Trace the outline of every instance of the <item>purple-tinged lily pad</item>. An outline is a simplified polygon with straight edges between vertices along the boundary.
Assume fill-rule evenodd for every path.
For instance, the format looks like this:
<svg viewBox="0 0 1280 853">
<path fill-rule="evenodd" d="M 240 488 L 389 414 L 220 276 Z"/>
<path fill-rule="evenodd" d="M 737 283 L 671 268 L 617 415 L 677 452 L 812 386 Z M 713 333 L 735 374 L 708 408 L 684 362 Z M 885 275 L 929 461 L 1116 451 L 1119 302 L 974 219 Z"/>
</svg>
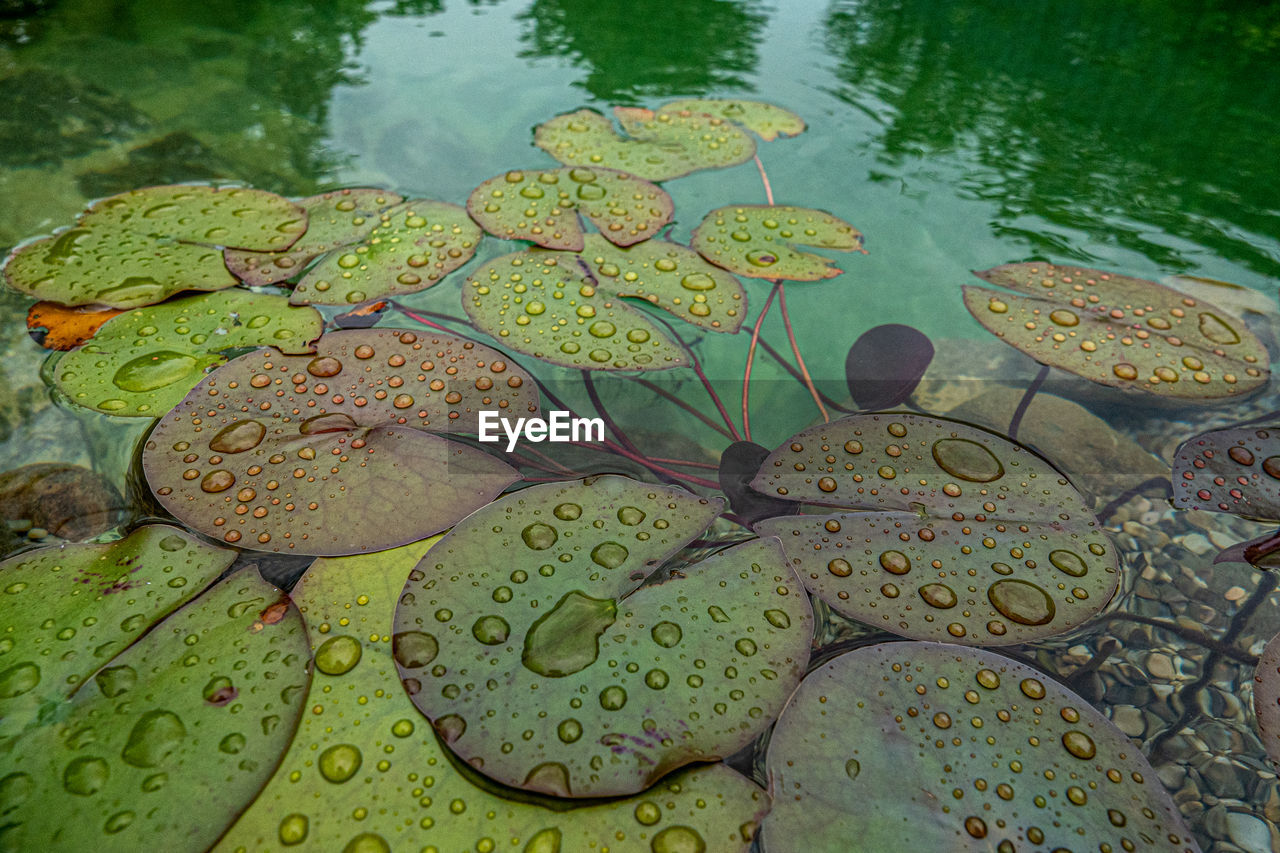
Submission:
<svg viewBox="0 0 1280 853">
<path fill-rule="evenodd" d="M 1280 633 L 1267 643 L 1257 663 L 1254 679 L 1253 704 L 1263 745 L 1271 760 L 1280 765 Z"/>
<path fill-rule="evenodd" d="M 710 212 L 694 230 L 691 242 L 692 247 L 711 263 L 742 276 L 778 280 L 815 281 L 834 277 L 843 272 L 826 258 L 796 250 L 796 244 L 843 251 L 862 250 L 862 235 L 852 225 L 824 211 L 788 206 L 744 205 L 718 208 Z"/>
<path fill-rule="evenodd" d="M 215 848 L 218 853 L 299 845 L 299 849 L 369 851 L 432 848 L 442 851 L 509 850 L 530 853 L 607 849 L 616 853 L 702 851 L 745 853 L 769 800 L 759 788 L 722 764 L 673 773 L 649 792 L 629 798 L 575 805 L 522 795 L 514 797 L 453 760 L 411 702 L 399 679 L 392 652 L 424 661 L 434 653 L 425 642 L 387 635 L 406 578 L 433 543 L 426 541 L 375 554 L 316 560 L 292 593 L 310 628 L 316 667 L 307 708 L 288 752 L 270 783 Z"/>
<path fill-rule="evenodd" d="M 688 357 L 682 346 L 642 310 L 598 287 L 596 283 L 577 254 L 525 251 L 490 260 L 469 277 L 462 304 L 474 326 L 514 350 L 549 363 L 587 370 L 662 370 L 688 365 Z"/>
<path fill-rule="evenodd" d="M 809 602 L 774 540 L 751 540 L 673 573 L 660 574 L 664 562 L 705 528 L 723 508 L 723 502 L 614 475 L 567 483 L 538 485 L 505 496 L 457 525 L 424 559 L 407 583 L 395 621 L 396 658 L 410 695 L 456 755 L 503 784 L 562 797 L 614 796 L 639 792 L 677 766 L 734 754 L 769 724 L 801 677 L 808 660 L 813 621 Z"/>
<path fill-rule="evenodd" d="M 906 637 L 988 646 L 1029 642 L 1075 629 L 1108 604 L 1119 583 L 1115 549 L 1082 497 L 1064 476 L 1029 450 L 995 434 L 963 423 L 905 413 L 857 415 L 807 429 L 788 440 L 766 460 L 751 487 L 769 495 L 823 506 L 827 513 L 768 519 L 754 525 L 758 534 L 778 536 L 805 586 L 845 616 Z"/>
<path fill-rule="evenodd" d="M 290 306 L 286 297 L 233 290 L 182 297 L 156 305 L 131 310 L 106 322 L 89 342 L 59 359 L 54 374 L 54 384 L 75 403 L 114 416 L 158 417 L 176 405 L 210 369 L 227 361 L 224 352 L 234 348 L 274 345 L 289 353 L 306 352 L 323 331 L 324 320 L 315 309 Z"/>
<path fill-rule="evenodd" d="M 759 101 L 733 99 L 687 99 L 668 103 L 658 110 L 662 113 L 685 111 L 714 115 L 750 130 L 765 141 L 773 141 L 780 137 L 788 137 L 798 135 L 806 129 L 806 124 L 800 116 L 779 106 Z"/>
<path fill-rule="evenodd" d="M 386 296 L 399 296 L 428 288 L 469 261 L 474 255 L 482 233 L 463 208 L 445 202 L 415 199 L 382 213 L 378 225 L 361 242 L 336 249 L 307 272 L 294 290 L 290 300 L 295 304 L 349 305 Z"/>
<path fill-rule="evenodd" d="M 434 433 L 476 433 L 479 410 L 488 409 L 523 418 L 538 413 L 538 393 L 531 377 L 490 348 L 459 338 L 382 328 L 333 332 L 320 338 L 312 355 L 287 355 L 270 348 L 240 356 L 209 375 L 157 425 L 144 446 L 142 465 L 151 489 L 166 509 L 195 529 L 241 548 L 313 555 L 331 555 L 383 550 L 442 530 L 489 501 L 520 476 L 514 468 L 479 449 L 446 439 Z"/>
<path fill-rule="evenodd" d="M 612 169 L 576 167 L 543 170 L 511 171 L 485 181 L 472 192 L 467 202 L 467 211 L 476 222 L 489 233 L 504 239 L 527 240 L 545 248 L 578 252 L 584 248 L 584 234 L 578 214 L 587 217 L 611 243 L 628 246 L 651 238 L 671 220 L 675 208 L 671 197 L 659 187 L 634 175 Z"/>
<path fill-rule="evenodd" d="M 402 196 L 385 190 L 366 188 L 349 188 L 329 192 L 299 200 L 298 205 L 306 211 L 308 222 L 306 233 L 286 251 L 260 252 L 228 248 L 224 253 L 225 263 L 233 274 L 250 286 L 262 286 L 283 282 L 299 274 L 311 260 L 322 254 L 363 239 L 379 222 L 379 213 L 403 201 Z"/>
<path fill-rule="evenodd" d="M 2 270 L 8 285 L 22 293 L 72 306 L 98 304 L 127 309 L 157 303 L 183 290 L 216 291 L 239 283 L 223 263 L 224 246 L 261 251 L 287 250 L 307 228 L 306 211 L 283 197 L 260 190 L 189 185 L 174 185 L 141 189 L 95 201 L 78 218 L 75 226 L 18 247 L 6 259 Z"/>
<path fill-rule="evenodd" d="M 233 560 L 234 552 L 207 545 L 177 528 L 152 524 L 115 543 L 41 549 L 0 563 L 0 584 L 6 592 L 7 650 L 0 676 L 0 741 L 6 754 L 0 787 L 4 794 L 5 822 L 0 838 L 7 850 L 147 850 L 201 851 L 209 847 L 269 779 L 301 715 L 309 677 L 305 627 L 296 608 L 252 569 L 236 574 L 195 598 Z"/>
<path fill-rule="evenodd" d="M 582 255 L 599 288 L 619 296 L 639 298 L 683 321 L 711 331 L 736 333 L 745 319 L 747 299 L 744 287 L 733 275 L 707 262 L 689 247 L 663 240 L 652 239 L 628 248 L 615 246 L 598 234 L 586 235 Z"/>
<path fill-rule="evenodd" d="M 835 853 L 913 849 L 1002 853 L 1033 850 L 1198 852 L 1198 846 L 1155 772 L 1134 743 L 1086 701 L 1030 667 L 991 652 L 943 644 L 908 642 L 875 645 L 836 657 L 807 676 L 780 717 L 769 745 L 766 768 L 775 805 L 761 827 L 764 849 Z"/>
<path fill-rule="evenodd" d="M 1247 395 L 1264 386 L 1269 379 L 1269 355 L 1260 340 L 1237 318 L 1213 304 L 1150 281 L 1092 269 L 1030 262 L 1009 264 L 974 273 L 978 277 L 1017 293 L 965 286 L 963 290 L 966 307 L 981 324 L 1000 339 L 1042 363 L 1061 368 L 1100 384 L 1180 399 L 1205 400 Z"/>
<path fill-rule="evenodd" d="M 1246 518 L 1268 521 L 1280 521 L 1280 428 L 1264 425 L 1208 431 L 1183 442 L 1175 452 L 1172 473 L 1173 499 L 1176 507 L 1229 513 Z"/>
<path fill-rule="evenodd" d="M 613 112 L 627 135 L 622 136 L 607 117 L 593 110 L 583 109 L 560 115 L 538 126 L 535 133 L 535 143 L 560 162 L 572 166 L 603 167 L 621 170 L 651 181 L 663 181 L 704 169 L 729 167 L 751 159 L 756 150 L 754 140 L 734 122 L 704 113 L 664 109 L 657 112 L 642 108 L 616 107 Z"/>
<path fill-rule="evenodd" d="M 934 347 L 929 338 L 915 328 L 900 324 L 886 324 L 872 328 L 860 335 L 848 352 L 845 363 L 846 382 L 854 403 L 861 409 L 867 411 L 896 409 L 908 399 L 925 374 L 934 356 Z"/>
<path fill-rule="evenodd" d="M 775 516 L 798 514 L 801 508 L 799 503 L 763 494 L 754 490 L 750 485 L 771 453 L 763 446 L 747 441 L 737 441 L 728 445 L 722 453 L 718 470 L 718 479 L 721 490 L 729 500 L 731 509 L 745 525 L 751 525 L 763 519 Z"/>
</svg>

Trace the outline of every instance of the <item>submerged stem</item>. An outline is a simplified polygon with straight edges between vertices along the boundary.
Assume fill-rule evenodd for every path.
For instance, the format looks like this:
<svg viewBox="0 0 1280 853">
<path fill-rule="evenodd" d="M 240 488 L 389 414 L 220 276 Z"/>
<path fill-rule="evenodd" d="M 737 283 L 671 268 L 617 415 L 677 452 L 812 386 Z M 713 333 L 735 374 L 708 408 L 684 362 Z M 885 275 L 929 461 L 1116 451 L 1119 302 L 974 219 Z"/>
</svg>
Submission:
<svg viewBox="0 0 1280 853">
<path fill-rule="evenodd" d="M 780 284 L 778 285 L 779 307 L 789 343 L 803 378 L 803 384 L 807 387 L 825 422 L 830 422 L 831 419 L 814 384 L 799 350 L 798 343 L 791 324 L 785 301 L 785 288 Z"/>
<path fill-rule="evenodd" d="M 748 351 L 743 380 L 742 407 L 743 429 L 746 441 L 751 441 L 751 435 L 749 417 L 749 392 L 751 375 L 755 353 L 760 337 L 760 330 L 774 299 L 781 287 L 780 282 L 775 282 L 768 298 L 753 328 L 751 340 Z"/>
<path fill-rule="evenodd" d="M 1015 411 L 1011 420 L 1007 434 L 1010 439 L 1016 441 L 1017 433 L 1024 416 L 1032 400 L 1047 378 L 1050 369 L 1048 365 L 1042 365 L 1035 378 L 1026 390 Z"/>
</svg>

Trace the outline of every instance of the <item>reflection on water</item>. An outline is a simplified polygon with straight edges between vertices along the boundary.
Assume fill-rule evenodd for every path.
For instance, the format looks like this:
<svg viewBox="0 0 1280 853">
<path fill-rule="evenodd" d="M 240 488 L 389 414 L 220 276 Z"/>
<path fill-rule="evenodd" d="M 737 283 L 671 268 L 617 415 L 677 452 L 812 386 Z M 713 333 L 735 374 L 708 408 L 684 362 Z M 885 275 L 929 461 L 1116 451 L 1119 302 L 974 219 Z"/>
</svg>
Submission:
<svg viewBox="0 0 1280 853">
<path fill-rule="evenodd" d="M 673 4 L 662 0 L 637 0 L 626 4 L 626 25 L 615 4 L 593 0 L 535 0 L 521 18 L 530 25 L 522 40 L 529 47 L 524 56 L 567 58 L 586 73 L 576 84 L 605 104 L 635 104 L 642 99 L 748 89 L 747 79 L 758 61 L 756 47 L 767 19 L 759 0 L 690 0 Z"/>
<path fill-rule="evenodd" d="M 1280 275 L 1280 257 L 1257 246 L 1256 236 L 1280 234 L 1280 174 L 1273 165 L 1280 161 L 1280 74 L 1280 4 L 1187 0 L 1169 3 L 1117 3 L 1110 0 L 1042 0 L 1014 3 L 953 0 L 854 0 L 832 4 L 826 18 L 826 45 L 837 59 L 838 97 L 872 114 L 881 126 L 879 159 L 891 164 L 907 157 L 959 154 L 973 167 L 961 186 L 965 195 L 997 202 L 996 234 L 1027 244 L 1029 252 L 1045 257 L 1093 259 L 1054 232 L 1068 229 L 1139 252 L 1170 269 L 1190 266 L 1179 244 L 1149 239 L 1150 225 L 1268 275 Z"/>
</svg>

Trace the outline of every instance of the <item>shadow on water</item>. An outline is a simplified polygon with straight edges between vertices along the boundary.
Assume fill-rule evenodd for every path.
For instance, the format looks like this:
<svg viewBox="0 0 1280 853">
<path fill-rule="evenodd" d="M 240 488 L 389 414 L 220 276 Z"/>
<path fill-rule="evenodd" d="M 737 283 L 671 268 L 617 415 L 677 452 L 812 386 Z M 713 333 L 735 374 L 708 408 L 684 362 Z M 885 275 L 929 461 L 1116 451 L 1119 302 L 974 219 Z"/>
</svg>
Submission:
<svg viewBox="0 0 1280 853">
<path fill-rule="evenodd" d="M 1134 250 L 1171 269 L 1192 267 L 1184 240 L 1266 275 L 1280 275 L 1280 256 L 1264 247 L 1280 233 L 1280 172 L 1280 118 L 1273 107 L 1280 99 L 1280 4 L 1213 0 L 1158 2 L 1099 0 L 1031 0 L 1019 3 L 961 0 L 853 0 L 833 3 L 825 15 L 826 45 L 836 60 L 836 96 L 871 115 L 883 128 L 875 147 L 889 170 L 914 158 L 956 154 L 965 164 L 959 194 L 997 203 L 993 235 L 1026 243 L 1030 255 L 1091 260 L 1076 238 L 1055 236 L 1045 223 L 1104 244 Z"/>
<path fill-rule="evenodd" d="M 637 0 L 626 5 L 626 19 L 635 26 L 619 26 L 619 11 L 613 4 L 584 0 L 536 0 L 520 18 L 530 26 L 521 40 L 528 46 L 522 57 L 568 58 L 572 64 L 587 70 L 583 79 L 574 83 L 605 104 L 634 104 L 644 98 L 711 93 L 751 88 L 746 78 L 753 73 L 758 61 L 757 46 L 767 20 L 765 7 L 756 0 L 735 3 L 730 0 L 690 0 L 676 4 L 657 0 Z"/>
</svg>

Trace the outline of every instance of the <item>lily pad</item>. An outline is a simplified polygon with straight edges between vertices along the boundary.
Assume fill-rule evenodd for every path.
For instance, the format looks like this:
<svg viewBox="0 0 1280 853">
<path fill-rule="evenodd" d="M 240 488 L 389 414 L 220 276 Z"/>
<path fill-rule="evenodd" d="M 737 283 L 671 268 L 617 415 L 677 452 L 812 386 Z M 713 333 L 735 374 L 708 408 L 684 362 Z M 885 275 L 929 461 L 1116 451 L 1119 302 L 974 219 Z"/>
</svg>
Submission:
<svg viewBox="0 0 1280 853">
<path fill-rule="evenodd" d="M 141 189 L 95 201 L 79 216 L 75 226 L 16 248 L 2 267 L 7 284 L 22 293 L 72 306 L 96 304 L 127 309 L 157 303 L 182 290 L 213 291 L 231 287 L 239 281 L 225 268 L 222 249 L 228 247 L 274 252 L 289 248 L 307 228 L 306 211 L 281 196 L 260 190 L 189 185 L 173 185 Z"/>
<path fill-rule="evenodd" d="M 283 282 L 297 275 L 314 257 L 365 238 L 380 221 L 379 215 L 388 208 L 403 202 L 403 197 L 396 193 L 370 188 L 347 188 L 301 199 L 298 204 L 307 214 L 308 227 L 304 235 L 286 251 L 261 252 L 230 248 L 224 252 L 225 265 L 237 277 L 251 286 L 262 286 Z"/>
<path fill-rule="evenodd" d="M 1151 281 L 1090 269 L 1033 262 L 1005 265 L 974 273 L 980 278 L 1019 293 L 964 287 L 965 306 L 984 327 L 1007 343 L 1044 364 L 1055 366 L 1100 384 L 1175 398 L 1204 400 L 1247 395 L 1264 386 L 1269 378 L 1269 357 L 1264 346 L 1242 321 L 1216 306 Z"/>
<path fill-rule="evenodd" d="M 502 497 L 454 528 L 411 575 L 396 616 L 397 659 L 411 696 L 455 754 L 500 783 L 562 797 L 616 796 L 640 792 L 677 766 L 728 756 L 747 744 L 769 724 L 805 673 L 814 622 L 809 602 L 775 540 L 751 540 L 672 574 L 661 574 L 662 563 L 705 528 L 723 508 L 722 502 L 613 475 L 569 483 L 534 486 Z"/>
<path fill-rule="evenodd" d="M 1263 745 L 1272 761 L 1280 764 L 1280 634 L 1267 643 L 1258 661 L 1254 678 L 1253 703 Z"/>
<path fill-rule="evenodd" d="M 804 430 L 773 452 L 752 484 L 756 490 L 790 500 L 823 505 L 826 513 L 769 519 L 754 525 L 759 534 L 778 536 L 804 584 L 841 614 L 906 637 L 987 646 L 1030 642 L 1077 628 L 1106 605 L 1118 586 L 1117 552 L 1083 498 L 1063 475 L 1030 451 L 995 434 L 963 423 L 903 413 L 857 415 Z"/>
<path fill-rule="evenodd" d="M 711 331 L 737 333 L 745 317 L 747 301 L 745 289 L 734 276 L 710 264 L 688 247 L 664 240 L 652 239 L 628 248 L 617 247 L 598 234 L 586 235 L 582 254 L 599 288 L 619 296 L 640 298 L 681 320 Z"/>
<path fill-rule="evenodd" d="M 657 112 L 642 108 L 616 107 L 613 112 L 627 135 L 622 136 L 607 117 L 593 110 L 583 109 L 560 115 L 537 126 L 534 143 L 565 165 L 614 168 L 654 181 L 663 181 L 703 169 L 729 167 L 751 159 L 756 150 L 754 140 L 732 121 L 698 112 L 665 109 Z"/>
<path fill-rule="evenodd" d="M 682 346 L 643 311 L 599 288 L 577 255 L 526 251 L 503 256 L 487 262 L 468 279 L 462 304 L 475 327 L 500 341 L 504 346 L 549 363 L 589 370 L 661 370 L 688 365 L 688 357 Z"/>
<path fill-rule="evenodd" d="M 214 367 L 225 362 L 227 349 L 275 345 L 290 353 L 306 352 L 323 331 L 324 320 L 315 309 L 291 307 L 285 297 L 259 294 L 237 289 L 214 293 L 198 294 L 127 312 L 103 325 L 91 341 L 59 359 L 53 381 L 74 403 L 116 416 L 158 417 L 173 407 Z"/>
<path fill-rule="evenodd" d="M 1208 431 L 1185 441 L 1175 451 L 1172 475 L 1174 505 L 1181 508 L 1225 512 L 1251 519 L 1280 522 L 1280 428 L 1271 425 Z"/>
<path fill-rule="evenodd" d="M 545 248 L 579 252 L 585 246 L 579 214 L 588 218 L 610 242 L 620 246 L 628 246 L 651 238 L 671 220 L 675 208 L 671 197 L 659 187 L 633 175 L 612 169 L 579 167 L 528 171 L 511 171 L 483 182 L 470 194 L 466 210 L 476 222 L 489 233 L 501 238 L 527 240 Z"/>
<path fill-rule="evenodd" d="M 237 573 L 188 604 L 232 559 L 235 553 L 204 544 L 176 528 L 154 524 L 114 543 L 43 549 L 0 563 L 11 631 L 0 686 L 5 764 L 0 790 L 4 792 L 5 822 L 0 839 L 6 849 L 203 850 L 213 843 L 267 781 L 293 732 L 308 684 L 306 634 L 297 609 L 253 570 Z"/>
<path fill-rule="evenodd" d="M 572 807 L 498 789 L 466 767 L 457 765 L 410 701 L 398 678 L 392 654 L 426 656 L 430 649 L 387 634 L 404 581 L 432 542 L 420 542 L 377 554 L 316 560 L 293 592 L 313 637 L 316 670 L 305 714 L 292 744 L 273 780 L 215 849 L 224 853 L 299 845 L 318 850 L 379 851 L 427 848 L 443 851 L 508 850 L 532 853 L 607 849 L 616 853 L 678 853 L 682 851 L 746 851 L 768 801 L 761 789 L 722 764 L 675 773 L 645 795 Z"/>
<path fill-rule="evenodd" d="M 32 305 L 28 312 L 27 327 L 33 337 L 43 348 L 62 351 L 74 349 L 89 340 L 105 322 L 122 313 L 122 309 L 103 309 L 92 306 L 70 307 L 53 302 L 41 301 Z"/>
<path fill-rule="evenodd" d="M 812 672 L 796 691 L 774 730 L 765 765 L 775 806 L 762 825 L 764 849 L 843 853 L 848 850 L 935 850 L 1010 853 L 1023 850 L 1158 851 L 1197 853 L 1199 848 L 1155 772 L 1134 743 L 1086 701 L 1030 667 L 991 652 L 943 644 L 910 642 L 875 645 L 839 656 Z"/>
<path fill-rule="evenodd" d="M 872 328 L 861 334 L 847 353 L 845 363 L 846 382 L 855 405 L 865 411 L 888 410 L 900 406 L 909 398 L 924 376 L 934 356 L 934 346 L 928 337 L 913 327 L 900 324 L 884 324 Z"/>
<path fill-rule="evenodd" d="M 659 112 L 685 111 L 709 114 L 728 120 L 753 132 L 765 141 L 773 141 L 780 137 L 788 137 L 798 135 L 806 129 L 805 121 L 797 114 L 776 105 L 758 101 L 731 99 L 690 99 L 671 102 L 660 108 Z"/>
<path fill-rule="evenodd" d="M 473 258 L 482 233 L 462 207 L 444 202 L 416 199 L 382 213 L 379 224 L 360 243 L 335 250 L 306 273 L 293 292 L 291 300 L 294 304 L 344 305 L 361 303 L 384 296 L 397 296 L 424 290 Z"/>
<path fill-rule="evenodd" d="M 745 205 L 718 208 L 710 212 L 693 231 L 691 246 L 711 263 L 742 276 L 775 280 L 815 281 L 834 277 L 843 272 L 826 258 L 794 249 L 797 244 L 844 251 L 861 250 L 863 236 L 848 223 L 824 211 L 789 206 Z"/>
<path fill-rule="evenodd" d="M 313 555 L 331 555 L 383 550 L 442 530 L 489 501 L 520 476 L 514 468 L 481 450 L 443 438 L 433 433 L 476 433 L 479 409 L 489 409 L 524 418 L 539 411 L 536 387 L 530 376 L 490 348 L 460 338 L 381 328 L 332 332 L 320 338 L 313 355 L 286 355 L 272 348 L 238 357 L 209 375 L 157 425 L 144 446 L 142 465 L 152 491 L 167 510 L 196 530 L 242 548 Z"/>
</svg>

